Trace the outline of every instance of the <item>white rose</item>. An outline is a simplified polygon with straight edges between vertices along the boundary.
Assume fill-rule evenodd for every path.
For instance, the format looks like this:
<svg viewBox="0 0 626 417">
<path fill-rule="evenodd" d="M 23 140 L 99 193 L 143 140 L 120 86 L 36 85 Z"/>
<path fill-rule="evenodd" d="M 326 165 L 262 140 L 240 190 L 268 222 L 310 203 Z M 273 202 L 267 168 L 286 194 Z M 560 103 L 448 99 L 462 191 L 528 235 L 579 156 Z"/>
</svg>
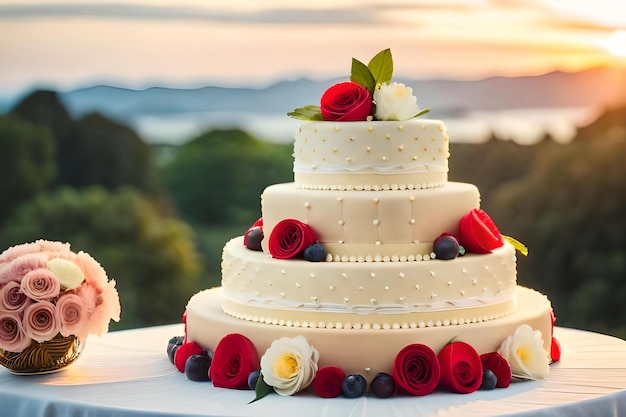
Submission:
<svg viewBox="0 0 626 417">
<path fill-rule="evenodd" d="M 47 262 L 46 268 L 53 273 L 58 279 L 62 288 L 69 290 L 79 287 L 85 278 L 83 271 L 72 261 L 62 258 L 53 258 Z"/>
<path fill-rule="evenodd" d="M 549 373 L 549 354 L 544 349 L 542 336 L 540 331 L 534 330 L 528 325 L 522 325 L 518 327 L 513 335 L 508 337 L 501 345 L 497 352 L 509 362 L 513 376 L 526 379 L 544 379 Z"/>
<path fill-rule="evenodd" d="M 420 112 L 416 99 L 411 88 L 401 83 L 395 83 L 388 84 L 378 84 L 375 89 L 373 95 L 373 100 L 376 106 L 374 117 L 378 120 L 406 120 L 412 118 Z"/>
<path fill-rule="evenodd" d="M 314 378 L 318 368 L 317 364 L 319 357 L 317 350 L 309 344 L 307 340 L 302 336 L 298 336 L 294 338 L 284 337 L 274 341 L 261 358 L 261 372 L 266 383 L 274 388 L 278 394 L 286 396 L 292 395 L 296 393 L 310 385 Z"/>
</svg>

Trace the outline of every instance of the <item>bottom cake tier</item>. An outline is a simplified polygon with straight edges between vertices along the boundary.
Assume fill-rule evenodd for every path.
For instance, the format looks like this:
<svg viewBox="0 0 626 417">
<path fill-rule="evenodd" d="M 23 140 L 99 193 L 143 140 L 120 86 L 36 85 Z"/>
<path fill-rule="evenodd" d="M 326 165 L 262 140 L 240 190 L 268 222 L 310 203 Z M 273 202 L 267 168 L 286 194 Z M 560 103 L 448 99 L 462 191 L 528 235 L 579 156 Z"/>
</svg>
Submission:
<svg viewBox="0 0 626 417">
<path fill-rule="evenodd" d="M 473 346 L 479 354 L 496 351 L 502 342 L 522 324 L 526 324 L 541 332 L 545 350 L 550 353 L 552 323 L 550 302 L 545 295 L 525 287 L 517 287 L 516 293 L 517 307 L 515 312 L 499 319 L 472 323 L 436 327 L 385 329 L 339 329 L 290 327 L 238 319 L 225 314 L 222 309 L 221 288 L 214 288 L 200 292 L 191 298 L 186 309 L 186 333 L 188 341 L 195 341 L 206 349 L 213 349 L 226 334 L 237 333 L 247 336 L 253 343 L 261 356 L 275 340 L 284 337 L 304 336 L 319 353 L 319 366 L 338 366 L 348 373 L 360 373 L 369 381 L 379 372 L 391 373 L 394 360 L 399 351 L 409 344 L 418 343 L 428 345 L 436 352 L 452 341 L 463 341 Z"/>
</svg>

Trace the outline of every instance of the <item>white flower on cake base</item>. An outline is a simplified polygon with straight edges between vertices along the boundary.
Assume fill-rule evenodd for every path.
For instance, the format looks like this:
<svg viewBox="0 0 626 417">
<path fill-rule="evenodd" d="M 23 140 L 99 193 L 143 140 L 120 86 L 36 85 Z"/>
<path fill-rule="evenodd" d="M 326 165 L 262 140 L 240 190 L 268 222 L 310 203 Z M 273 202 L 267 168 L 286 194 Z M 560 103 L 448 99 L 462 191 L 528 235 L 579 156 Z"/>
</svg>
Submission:
<svg viewBox="0 0 626 417">
<path fill-rule="evenodd" d="M 544 379 L 549 373 L 549 355 L 544 348 L 542 336 L 540 331 L 534 330 L 528 325 L 522 325 L 518 327 L 513 335 L 508 337 L 501 345 L 498 351 L 509 363 L 513 377 L 528 379 Z"/>
<path fill-rule="evenodd" d="M 413 90 L 401 83 L 394 82 L 390 84 L 381 84 L 377 85 L 373 93 L 373 100 L 376 106 L 374 117 L 377 120 L 407 120 L 416 116 L 420 111 L 417 103 L 417 99 L 413 94 Z"/>
<path fill-rule="evenodd" d="M 286 396 L 292 395 L 309 386 L 313 380 L 318 368 L 319 353 L 315 348 L 311 346 L 303 336 L 298 336 L 294 338 L 284 337 L 274 341 L 262 357 L 260 362 L 262 375 L 266 384 L 273 387 L 276 392 L 281 395 Z"/>
</svg>

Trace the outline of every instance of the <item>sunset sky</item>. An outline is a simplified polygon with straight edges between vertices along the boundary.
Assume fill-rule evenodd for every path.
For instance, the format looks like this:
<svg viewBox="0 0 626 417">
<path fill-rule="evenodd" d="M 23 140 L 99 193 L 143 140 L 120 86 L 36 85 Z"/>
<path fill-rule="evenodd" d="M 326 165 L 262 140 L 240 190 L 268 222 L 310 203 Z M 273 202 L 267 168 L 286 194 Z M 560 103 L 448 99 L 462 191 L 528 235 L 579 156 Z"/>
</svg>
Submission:
<svg viewBox="0 0 626 417">
<path fill-rule="evenodd" d="M 154 85 L 172 86 L 223 85 L 263 85 L 283 78 L 348 76 L 352 56 L 366 62 L 378 51 L 388 47 L 392 49 L 397 75 L 419 78 L 481 78 L 493 75 L 531 75 L 556 70 L 573 71 L 596 65 L 626 64 L 626 7 L 618 0 L 347 0 L 290 1 L 286 0 L 112 0 L 103 1 L 69 0 L 62 1 L 0 0 L 0 96 L 19 92 L 36 85 L 63 89 L 85 86 L 96 82 L 138 88 Z"/>
</svg>

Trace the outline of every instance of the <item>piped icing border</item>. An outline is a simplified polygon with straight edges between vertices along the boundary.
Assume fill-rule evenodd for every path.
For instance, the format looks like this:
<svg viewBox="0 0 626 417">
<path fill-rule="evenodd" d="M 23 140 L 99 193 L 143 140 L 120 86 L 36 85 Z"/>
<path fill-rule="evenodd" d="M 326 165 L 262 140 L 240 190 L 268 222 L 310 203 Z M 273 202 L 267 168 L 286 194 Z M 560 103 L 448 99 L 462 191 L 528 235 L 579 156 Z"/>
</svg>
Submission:
<svg viewBox="0 0 626 417">
<path fill-rule="evenodd" d="M 459 308 L 455 310 L 413 313 L 397 314 L 374 314 L 364 315 L 344 313 L 333 313 L 321 311 L 303 311 L 272 309 L 236 304 L 225 298 L 222 299 L 222 310 L 227 314 L 235 318 L 256 323 L 290 327 L 335 329 L 342 330 L 401 330 L 431 327 L 453 326 L 467 324 L 484 322 L 508 316 L 516 311 L 517 301 L 514 295 L 503 301 L 471 308 Z"/>
</svg>

